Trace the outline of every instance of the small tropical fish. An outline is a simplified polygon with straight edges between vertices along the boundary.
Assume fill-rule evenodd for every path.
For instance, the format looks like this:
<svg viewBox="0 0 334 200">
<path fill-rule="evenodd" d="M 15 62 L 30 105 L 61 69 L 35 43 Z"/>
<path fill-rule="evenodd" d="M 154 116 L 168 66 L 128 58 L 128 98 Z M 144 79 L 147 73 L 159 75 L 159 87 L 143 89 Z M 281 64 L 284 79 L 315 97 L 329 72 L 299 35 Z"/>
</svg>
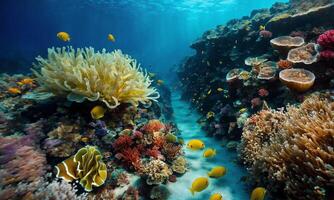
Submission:
<svg viewBox="0 0 334 200">
<path fill-rule="evenodd" d="M 206 116 L 207 120 L 208 119 L 215 116 L 215 113 L 211 111 L 209 111 Z"/>
<path fill-rule="evenodd" d="M 227 169 L 225 167 L 221 166 L 217 166 L 213 168 L 212 168 L 210 172 L 208 172 L 208 176 L 211 178 L 219 178 L 225 175 L 227 171 Z"/>
<path fill-rule="evenodd" d="M 30 78 L 26 78 L 16 83 L 20 84 L 18 85 L 32 85 L 34 82 L 34 80 Z"/>
<path fill-rule="evenodd" d="M 223 200 L 222 195 L 218 193 L 215 193 L 211 195 L 209 200 Z"/>
<path fill-rule="evenodd" d="M 205 148 L 205 146 L 204 142 L 200 141 L 202 140 L 196 139 L 192 139 L 194 140 L 190 140 L 187 145 L 187 149 L 188 148 L 192 150 L 200 150 L 204 148 Z"/>
<path fill-rule="evenodd" d="M 100 106 L 95 106 L 91 111 L 91 115 L 93 119 L 99 119 L 103 117 L 104 117 L 104 115 L 106 111 L 106 109 L 104 107 Z"/>
<path fill-rule="evenodd" d="M 108 34 L 108 37 L 107 37 L 109 41 L 115 42 L 115 38 L 112 34 Z"/>
<path fill-rule="evenodd" d="M 217 91 L 220 92 L 224 91 L 224 89 L 222 88 L 217 88 Z"/>
<path fill-rule="evenodd" d="M 208 95 L 211 94 L 212 90 L 210 89 L 207 93 Z"/>
<path fill-rule="evenodd" d="M 263 25 L 260 25 L 259 28 L 260 31 L 265 30 L 267 28 Z"/>
<path fill-rule="evenodd" d="M 247 108 L 241 108 L 239 111 L 239 113 L 243 113 L 247 111 Z"/>
<path fill-rule="evenodd" d="M 21 90 L 19 88 L 13 87 L 11 87 L 7 89 L 8 93 L 13 94 L 21 94 Z"/>
<path fill-rule="evenodd" d="M 249 199 L 254 200 L 264 200 L 266 192 L 266 189 L 262 187 L 258 187 L 254 189 L 251 194 L 251 198 Z"/>
<path fill-rule="evenodd" d="M 195 179 L 192 183 L 192 185 L 190 189 L 189 189 L 193 196 L 195 193 L 196 192 L 200 192 L 207 188 L 209 184 L 209 181 L 207 177 L 199 177 Z"/>
<path fill-rule="evenodd" d="M 87 143 L 89 140 L 89 138 L 87 137 L 82 137 L 81 140 L 82 142 Z"/>
<path fill-rule="evenodd" d="M 57 36 L 60 40 L 65 41 L 65 42 L 70 41 L 70 35 L 66 32 L 59 32 L 58 31 Z"/>
<path fill-rule="evenodd" d="M 164 84 L 164 81 L 159 79 L 158 81 L 157 79 L 157 84 L 160 85 Z"/>
<path fill-rule="evenodd" d="M 203 157 L 207 158 L 211 158 L 215 156 L 216 154 L 216 150 L 211 148 L 208 148 L 208 149 L 204 151 L 203 156 Z"/>
</svg>

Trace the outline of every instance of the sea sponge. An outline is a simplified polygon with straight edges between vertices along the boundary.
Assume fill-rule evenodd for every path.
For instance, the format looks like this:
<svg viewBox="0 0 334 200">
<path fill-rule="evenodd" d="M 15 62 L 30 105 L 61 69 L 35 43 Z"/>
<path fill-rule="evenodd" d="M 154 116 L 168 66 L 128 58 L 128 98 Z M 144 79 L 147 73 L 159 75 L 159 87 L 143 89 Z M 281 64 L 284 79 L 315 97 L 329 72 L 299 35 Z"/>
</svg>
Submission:
<svg viewBox="0 0 334 200">
<path fill-rule="evenodd" d="M 52 48 L 48 49 L 48 58 L 45 59 L 40 56 L 36 58 L 37 62 L 34 66 L 33 72 L 37 76 L 37 80 L 44 89 L 60 96 L 66 96 L 69 101 L 82 102 L 86 99 L 90 101 L 102 101 L 110 108 L 115 108 L 121 103 L 130 103 L 136 106 L 140 103 L 146 103 L 153 99 L 155 101 L 159 98 L 159 94 L 155 88 L 150 87 L 151 81 L 149 77 L 140 67 L 135 60 L 118 50 L 109 53 L 104 49 L 100 52 L 95 52 L 92 47 L 74 50 L 72 47 L 65 47 L 61 48 Z"/>
<path fill-rule="evenodd" d="M 279 74 L 279 78 L 282 83 L 292 90 L 294 90 L 300 92 L 304 92 L 308 90 L 313 86 L 315 79 L 315 74 L 310 71 L 304 69 L 298 68 L 294 69 L 288 69 L 282 70 Z"/>
<path fill-rule="evenodd" d="M 168 165 L 164 162 L 160 160 L 151 160 L 150 162 L 144 165 L 143 170 L 143 174 L 147 177 L 146 181 L 148 185 L 153 185 L 162 183 L 167 181 L 170 175 L 172 175 L 172 170 L 169 169 Z"/>
<path fill-rule="evenodd" d="M 275 38 L 270 40 L 270 43 L 273 48 L 279 52 L 282 56 L 286 56 L 288 54 L 289 50 L 294 48 L 302 46 L 305 43 L 304 38 L 300 37 L 282 36 Z"/>
<path fill-rule="evenodd" d="M 187 164 L 186 160 L 184 156 L 180 156 L 176 158 L 172 163 L 172 167 L 171 167 L 173 171 L 180 174 L 184 174 L 187 170 Z"/>
<path fill-rule="evenodd" d="M 299 106 L 287 106 L 287 112 L 267 110 L 252 116 L 245 125 L 242 136 L 241 155 L 255 179 L 261 181 L 262 184 L 272 185 L 270 189 L 280 193 L 282 195 L 286 195 L 286 199 L 329 199 L 332 197 L 330 193 L 334 189 L 333 185 L 334 179 L 334 154 L 333 149 L 334 139 L 334 102 L 328 98 L 313 95 L 308 98 Z"/>
<path fill-rule="evenodd" d="M 317 45 L 314 43 L 309 43 L 309 44 L 293 49 L 290 50 L 288 54 L 287 60 L 293 63 L 298 63 L 311 64 L 317 62 L 318 60 L 319 53 L 317 49 Z"/>
<path fill-rule="evenodd" d="M 102 185 L 105 181 L 107 177 L 107 169 L 105 163 L 103 163 L 101 154 L 95 147 L 91 146 L 87 146 L 80 149 L 75 155 L 64 161 L 60 163 L 56 166 L 57 172 L 57 176 L 69 182 L 79 179 L 81 186 L 87 191 L 91 191 L 93 185 L 98 187 Z"/>
</svg>

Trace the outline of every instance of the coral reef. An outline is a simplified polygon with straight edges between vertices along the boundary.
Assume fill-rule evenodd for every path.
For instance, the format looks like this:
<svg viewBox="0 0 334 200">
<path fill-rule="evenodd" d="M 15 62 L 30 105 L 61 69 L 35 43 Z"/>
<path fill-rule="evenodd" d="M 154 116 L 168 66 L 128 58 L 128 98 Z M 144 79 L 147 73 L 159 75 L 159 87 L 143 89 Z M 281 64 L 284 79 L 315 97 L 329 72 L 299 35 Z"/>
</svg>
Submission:
<svg viewBox="0 0 334 200">
<path fill-rule="evenodd" d="M 319 54 L 315 43 L 309 43 L 309 44 L 290 50 L 288 54 L 287 60 L 295 64 L 296 63 L 303 63 L 307 65 L 317 62 Z"/>
<path fill-rule="evenodd" d="M 308 90 L 313 86 L 315 79 L 315 75 L 311 72 L 307 70 L 303 69 L 284 69 L 286 70 L 282 70 L 279 74 L 279 77 L 282 83 L 288 87 L 289 88 L 296 91 L 303 92 Z"/>
<path fill-rule="evenodd" d="M 56 166 L 57 172 L 57 176 L 69 182 L 79 179 L 80 185 L 87 191 L 91 191 L 93 185 L 98 187 L 102 185 L 105 181 L 107 177 L 107 168 L 105 164 L 101 160 L 101 154 L 95 147 L 89 146 L 85 146 L 87 147 L 82 148 L 72 157 L 64 161 Z"/>
<path fill-rule="evenodd" d="M 172 170 L 169 169 L 168 165 L 164 162 L 160 160 L 151 160 L 151 161 L 145 164 L 144 165 L 142 171 L 143 169 L 143 174 L 148 177 L 147 178 L 146 181 L 148 185 L 154 185 L 166 182 L 168 179 L 171 174 L 172 176 Z"/>
<path fill-rule="evenodd" d="M 288 106 L 286 112 L 281 111 L 265 110 L 249 118 L 244 128 L 242 137 L 241 154 L 242 158 L 248 166 L 251 173 L 257 181 L 270 183 L 272 192 L 285 191 L 284 195 L 289 199 L 324 199 L 329 198 L 330 192 L 333 188 L 332 182 L 334 173 L 332 165 L 334 160 L 332 148 L 330 147 L 333 143 L 334 117 L 334 105 L 333 101 L 323 97 L 315 96 L 311 96 L 304 101 L 300 106 Z"/>
<path fill-rule="evenodd" d="M 150 87 L 151 81 L 148 76 L 141 69 L 135 60 L 124 54 L 119 50 L 109 53 L 104 50 L 100 52 L 95 52 L 93 48 L 79 49 L 75 50 L 71 47 L 55 48 L 48 49 L 48 58 L 37 57 L 37 63 L 35 66 L 34 74 L 37 76 L 37 80 L 46 90 L 61 96 L 66 96 L 69 101 L 82 102 L 86 99 L 90 101 L 102 101 L 110 108 L 116 108 L 121 103 L 130 103 L 137 106 L 139 102 L 146 103 L 150 100 L 155 100 L 159 98 L 159 95 L 155 88 Z"/>
</svg>

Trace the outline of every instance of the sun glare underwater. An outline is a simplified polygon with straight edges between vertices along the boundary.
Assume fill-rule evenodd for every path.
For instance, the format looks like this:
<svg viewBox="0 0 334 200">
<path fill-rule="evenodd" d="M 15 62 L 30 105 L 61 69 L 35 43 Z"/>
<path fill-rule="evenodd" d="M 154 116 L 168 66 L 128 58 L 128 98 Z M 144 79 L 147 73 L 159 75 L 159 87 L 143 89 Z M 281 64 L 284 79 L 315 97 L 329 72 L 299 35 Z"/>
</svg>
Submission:
<svg viewBox="0 0 334 200">
<path fill-rule="evenodd" d="M 334 0 L 45 0 L 2 0 L 0 4 L 0 165 L 0 200 L 226 200 L 334 200 Z"/>
</svg>

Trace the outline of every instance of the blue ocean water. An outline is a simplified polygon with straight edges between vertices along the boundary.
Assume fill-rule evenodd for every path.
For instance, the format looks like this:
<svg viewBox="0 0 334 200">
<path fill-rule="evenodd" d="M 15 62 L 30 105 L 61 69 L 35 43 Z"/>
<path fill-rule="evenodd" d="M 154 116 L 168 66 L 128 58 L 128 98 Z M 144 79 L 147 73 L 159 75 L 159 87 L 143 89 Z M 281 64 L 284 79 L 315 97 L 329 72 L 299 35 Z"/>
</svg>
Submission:
<svg viewBox="0 0 334 200">
<path fill-rule="evenodd" d="M 252 9 L 267 8 L 277 1 L 273 0 L 166 0 L 32 0 L 1 0 L 0 15 L 1 26 L 0 37 L 0 48 L 1 72 L 8 71 L 8 64 L 11 71 L 28 71 L 34 58 L 38 55 L 46 55 L 46 49 L 52 46 L 61 46 L 65 44 L 56 38 L 56 32 L 63 31 L 70 33 L 72 40 L 67 44 L 76 47 L 92 46 L 97 49 L 105 48 L 109 50 L 118 48 L 137 59 L 146 68 L 152 71 L 159 72 L 163 75 L 168 73 L 171 69 L 180 63 L 185 56 L 192 55 L 192 50 L 188 47 L 191 43 L 201 36 L 203 32 L 216 26 L 224 23 L 233 18 L 238 18 L 245 15 L 249 15 Z M 116 42 L 112 43 L 106 39 L 109 32 L 116 36 Z"/>
</svg>

